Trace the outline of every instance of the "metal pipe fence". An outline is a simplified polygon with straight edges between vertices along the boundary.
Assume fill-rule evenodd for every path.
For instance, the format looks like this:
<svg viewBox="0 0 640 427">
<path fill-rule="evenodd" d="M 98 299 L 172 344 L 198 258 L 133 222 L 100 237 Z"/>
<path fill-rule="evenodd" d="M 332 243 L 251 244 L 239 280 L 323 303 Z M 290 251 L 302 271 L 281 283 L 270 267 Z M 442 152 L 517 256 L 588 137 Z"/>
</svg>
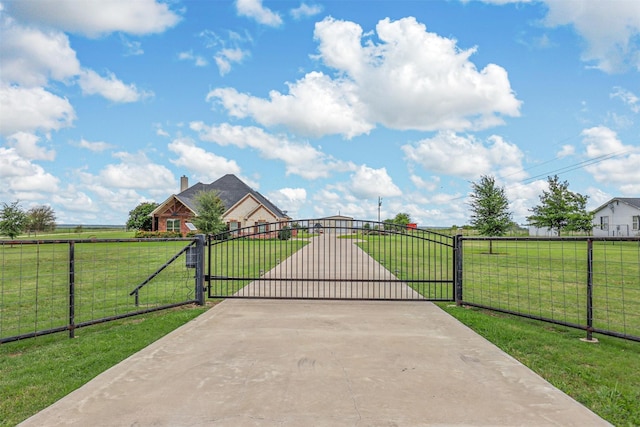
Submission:
<svg viewBox="0 0 640 427">
<path fill-rule="evenodd" d="M 460 245 L 457 268 L 459 272 L 456 301 L 460 304 L 485 308 L 581 329 L 587 331 L 587 339 L 591 339 L 594 332 L 633 340 L 640 341 L 640 237 L 618 238 L 577 237 L 555 238 L 530 237 L 524 238 L 488 238 L 459 236 Z"/>
<path fill-rule="evenodd" d="M 203 302 L 202 280 L 198 283 L 193 277 L 203 276 L 204 256 L 204 239 L 116 239 L 0 241 L 0 343 L 65 331 L 72 337 L 77 328 L 177 306 Z M 185 261 L 190 248 L 196 249 L 196 265 L 190 265 Z"/>
</svg>

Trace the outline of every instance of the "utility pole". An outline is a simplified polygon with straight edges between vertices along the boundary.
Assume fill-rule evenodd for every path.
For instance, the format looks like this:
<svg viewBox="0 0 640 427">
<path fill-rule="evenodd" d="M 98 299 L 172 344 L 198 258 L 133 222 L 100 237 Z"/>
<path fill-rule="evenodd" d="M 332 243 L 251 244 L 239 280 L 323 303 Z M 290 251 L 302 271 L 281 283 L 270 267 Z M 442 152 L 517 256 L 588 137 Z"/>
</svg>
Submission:
<svg viewBox="0 0 640 427">
<path fill-rule="evenodd" d="M 381 219 L 380 216 L 380 211 L 382 203 L 382 197 L 378 197 L 378 222 L 379 224 Z"/>
</svg>

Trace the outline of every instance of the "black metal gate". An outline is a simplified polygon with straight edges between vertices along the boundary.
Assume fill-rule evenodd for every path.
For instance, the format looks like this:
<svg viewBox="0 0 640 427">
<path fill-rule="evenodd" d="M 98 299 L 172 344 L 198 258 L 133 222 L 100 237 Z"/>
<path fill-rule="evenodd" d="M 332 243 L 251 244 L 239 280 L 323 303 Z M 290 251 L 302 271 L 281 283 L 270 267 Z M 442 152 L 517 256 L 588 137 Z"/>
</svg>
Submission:
<svg viewBox="0 0 640 427">
<path fill-rule="evenodd" d="M 251 227 L 232 230 L 209 238 L 207 288 L 209 298 L 254 298 L 400 300 L 454 301 L 454 238 L 432 231 L 370 221 L 325 218 L 314 220 L 303 220 L 275 223 L 261 223 Z"/>
</svg>

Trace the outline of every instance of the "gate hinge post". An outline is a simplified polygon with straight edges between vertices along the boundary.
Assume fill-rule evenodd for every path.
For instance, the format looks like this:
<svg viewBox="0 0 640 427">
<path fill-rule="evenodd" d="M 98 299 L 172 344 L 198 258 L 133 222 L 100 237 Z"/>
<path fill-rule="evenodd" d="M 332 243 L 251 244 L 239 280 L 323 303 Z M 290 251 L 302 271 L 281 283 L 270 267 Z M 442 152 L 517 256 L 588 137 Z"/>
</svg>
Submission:
<svg viewBox="0 0 640 427">
<path fill-rule="evenodd" d="M 204 285 L 204 267 L 205 245 L 205 234 L 199 234 L 195 236 L 196 240 L 196 249 L 197 257 L 196 261 L 195 282 L 195 297 L 197 304 L 201 306 L 205 304 Z"/>
<path fill-rule="evenodd" d="M 463 248 L 463 234 L 458 234 L 454 236 L 454 296 L 456 305 L 461 306 L 463 302 L 463 256 L 462 252 Z"/>
</svg>

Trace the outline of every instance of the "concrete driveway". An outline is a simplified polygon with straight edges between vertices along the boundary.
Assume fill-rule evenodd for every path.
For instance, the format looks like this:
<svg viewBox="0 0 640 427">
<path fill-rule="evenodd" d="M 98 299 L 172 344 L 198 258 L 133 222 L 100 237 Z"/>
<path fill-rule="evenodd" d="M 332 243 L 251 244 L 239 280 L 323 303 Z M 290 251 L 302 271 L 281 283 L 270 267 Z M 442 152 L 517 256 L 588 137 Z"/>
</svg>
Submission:
<svg viewBox="0 0 640 427">
<path fill-rule="evenodd" d="M 224 302 L 97 377 L 87 384 L 24 422 L 23 426 L 329 426 L 594 426 L 608 424 L 588 410 L 431 303 L 419 302 L 260 300 L 235 299 Z"/>
</svg>

